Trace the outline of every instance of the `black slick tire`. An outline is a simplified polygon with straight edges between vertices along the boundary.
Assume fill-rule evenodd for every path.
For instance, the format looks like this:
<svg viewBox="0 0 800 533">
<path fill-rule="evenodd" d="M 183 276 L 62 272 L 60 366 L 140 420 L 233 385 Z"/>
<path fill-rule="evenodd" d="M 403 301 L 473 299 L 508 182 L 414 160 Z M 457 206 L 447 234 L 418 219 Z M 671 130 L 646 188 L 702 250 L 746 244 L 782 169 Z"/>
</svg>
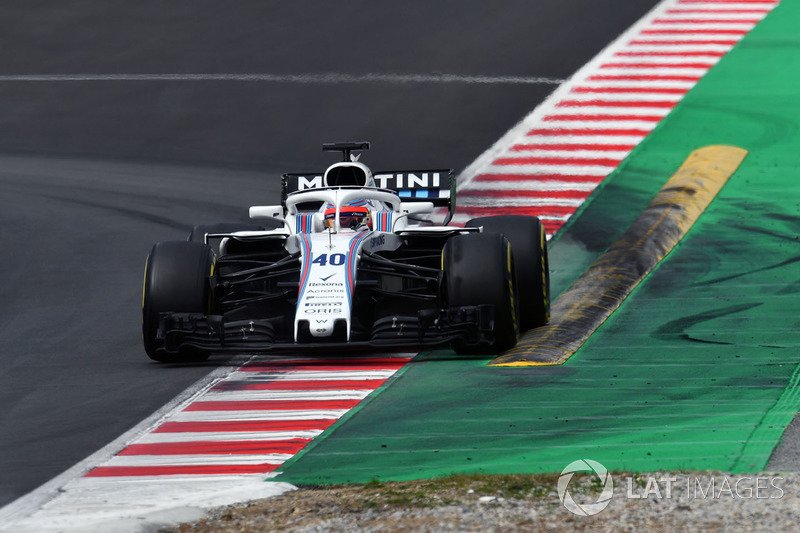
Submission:
<svg viewBox="0 0 800 533">
<path fill-rule="evenodd" d="M 550 317 L 550 279 L 546 235 L 543 225 L 537 217 L 521 215 L 503 215 L 477 218 L 467 221 L 466 227 L 483 227 L 483 231 L 503 234 L 511 244 L 517 273 L 518 292 L 520 297 L 520 323 L 523 331 L 546 325 Z"/>
<path fill-rule="evenodd" d="M 446 297 L 448 307 L 472 306 L 489 304 L 494 306 L 494 341 L 473 345 L 469 345 L 462 341 L 455 341 L 452 346 L 458 354 L 496 354 L 511 348 L 515 345 L 519 337 L 518 303 L 513 256 L 508 240 L 498 233 L 471 233 L 455 236 L 447 241 L 443 250 L 443 267 L 445 274 Z"/>
<path fill-rule="evenodd" d="M 146 262 L 143 292 L 143 340 L 145 351 L 151 359 L 162 362 L 178 362 L 201 361 L 207 359 L 211 352 L 189 347 L 185 347 L 177 353 L 168 353 L 156 338 L 160 313 L 167 312 L 208 314 L 211 306 L 210 289 L 210 280 L 215 264 L 215 256 L 210 246 L 202 243 L 177 241 L 155 243 Z"/>
</svg>

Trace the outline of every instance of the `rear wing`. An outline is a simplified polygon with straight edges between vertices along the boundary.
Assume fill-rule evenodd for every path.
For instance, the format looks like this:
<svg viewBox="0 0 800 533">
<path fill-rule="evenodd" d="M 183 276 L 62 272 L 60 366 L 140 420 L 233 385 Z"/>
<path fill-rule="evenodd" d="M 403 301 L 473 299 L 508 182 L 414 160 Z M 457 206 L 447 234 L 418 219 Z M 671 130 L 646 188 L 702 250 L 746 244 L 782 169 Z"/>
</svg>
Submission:
<svg viewBox="0 0 800 533">
<path fill-rule="evenodd" d="M 447 207 L 448 215 L 444 223 L 448 224 L 455 211 L 455 192 L 456 182 L 453 169 L 433 169 L 429 170 L 383 171 L 372 174 L 377 188 L 392 190 L 405 202 L 431 202 L 437 207 Z M 323 187 L 323 173 L 287 173 L 282 176 L 282 189 L 281 202 L 285 209 L 286 197 L 291 193 L 304 190 Z"/>
</svg>

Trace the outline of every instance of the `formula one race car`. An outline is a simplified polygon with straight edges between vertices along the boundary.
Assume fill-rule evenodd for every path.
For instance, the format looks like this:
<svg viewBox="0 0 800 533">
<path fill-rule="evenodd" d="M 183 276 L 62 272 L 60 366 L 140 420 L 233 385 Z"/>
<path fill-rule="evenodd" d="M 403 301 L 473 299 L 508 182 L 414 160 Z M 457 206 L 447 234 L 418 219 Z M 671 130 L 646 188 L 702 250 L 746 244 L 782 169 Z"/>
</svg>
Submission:
<svg viewBox="0 0 800 533">
<path fill-rule="evenodd" d="M 264 225 L 227 223 L 195 227 L 187 241 L 156 243 L 146 262 L 143 302 L 143 339 L 146 352 L 153 360 L 174 362 L 203 360 L 216 351 L 247 352 L 354 349 L 392 350 L 450 346 L 459 354 L 495 354 L 514 347 L 522 330 L 545 325 L 549 318 L 549 273 L 545 233 L 538 218 L 530 216 L 496 216 L 473 219 L 465 227 L 447 226 L 455 211 L 455 183 L 452 170 L 397 171 L 372 173 L 352 152 L 367 150 L 369 143 L 335 143 L 322 145 L 325 151 L 341 151 L 344 159 L 318 174 L 284 174 L 281 205 L 250 207 L 250 219 L 264 219 Z M 448 211 L 443 226 L 433 225 L 428 218 L 437 208 Z"/>
</svg>

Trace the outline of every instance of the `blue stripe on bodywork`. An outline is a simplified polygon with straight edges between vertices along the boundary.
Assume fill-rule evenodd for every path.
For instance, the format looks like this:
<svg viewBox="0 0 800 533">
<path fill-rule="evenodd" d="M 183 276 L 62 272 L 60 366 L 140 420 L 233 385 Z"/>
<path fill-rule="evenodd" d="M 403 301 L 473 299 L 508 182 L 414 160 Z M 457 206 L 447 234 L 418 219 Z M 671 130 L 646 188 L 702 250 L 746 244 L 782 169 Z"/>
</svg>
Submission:
<svg viewBox="0 0 800 533">
<path fill-rule="evenodd" d="M 348 269 L 346 279 L 346 289 L 348 301 L 351 309 L 352 309 L 352 296 L 355 280 L 357 266 L 356 261 L 357 251 L 362 241 L 372 233 L 369 230 L 355 235 L 351 240 L 349 245 L 348 260 Z"/>
<path fill-rule="evenodd" d="M 376 226 L 375 230 L 377 231 L 390 232 L 392 225 L 392 212 L 378 212 L 377 217 Z"/>
<path fill-rule="evenodd" d="M 302 263 L 297 305 L 299 306 L 307 286 L 311 264 L 313 257 L 311 249 L 312 245 L 308 235 L 304 233 L 300 234 L 302 248 L 304 253 L 302 255 Z"/>
</svg>

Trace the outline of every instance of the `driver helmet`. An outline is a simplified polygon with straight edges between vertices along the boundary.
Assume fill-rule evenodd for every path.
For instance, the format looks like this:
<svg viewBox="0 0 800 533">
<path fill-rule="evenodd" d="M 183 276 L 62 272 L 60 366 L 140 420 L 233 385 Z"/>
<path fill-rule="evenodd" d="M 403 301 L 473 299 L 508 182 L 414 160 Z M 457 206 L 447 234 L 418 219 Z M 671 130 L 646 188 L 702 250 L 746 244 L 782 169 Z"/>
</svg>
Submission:
<svg viewBox="0 0 800 533">
<path fill-rule="evenodd" d="M 361 206 L 342 206 L 340 210 L 340 214 L 339 218 L 340 228 L 358 229 L 360 226 L 365 225 L 372 230 L 371 216 L 367 207 Z M 330 207 L 325 210 L 324 217 L 324 228 L 333 228 L 336 211 L 335 207 Z"/>
</svg>

